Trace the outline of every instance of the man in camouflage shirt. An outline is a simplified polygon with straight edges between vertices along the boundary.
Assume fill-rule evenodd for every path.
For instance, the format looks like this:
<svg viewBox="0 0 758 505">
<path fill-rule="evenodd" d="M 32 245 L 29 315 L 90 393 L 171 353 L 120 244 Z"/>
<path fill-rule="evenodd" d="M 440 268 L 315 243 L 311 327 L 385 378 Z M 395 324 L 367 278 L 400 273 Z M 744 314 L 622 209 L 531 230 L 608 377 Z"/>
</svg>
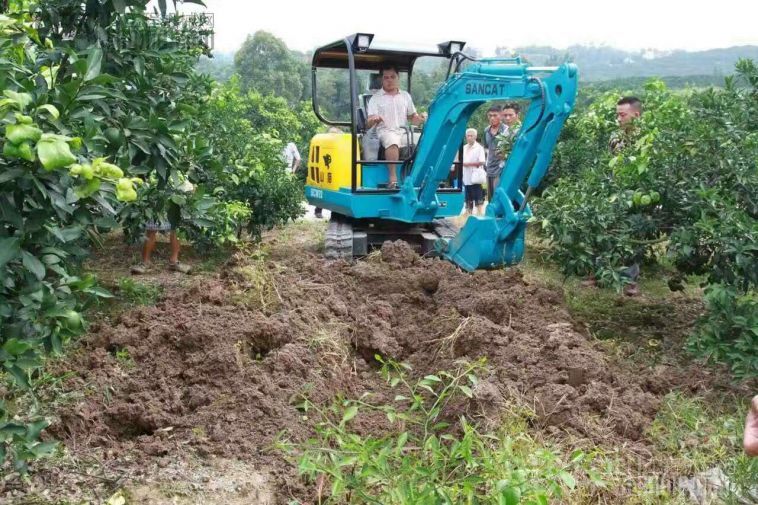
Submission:
<svg viewBox="0 0 758 505">
<path fill-rule="evenodd" d="M 622 97 L 617 103 L 616 110 L 617 121 L 620 128 L 611 134 L 609 141 L 609 148 L 612 154 L 616 155 L 635 141 L 639 134 L 639 129 L 636 125 L 636 120 L 641 116 L 642 110 L 642 103 L 637 97 L 631 96 Z M 624 294 L 628 296 L 634 296 L 639 294 L 639 288 L 637 282 L 640 270 L 639 264 L 635 262 L 632 266 L 624 268 L 622 274 L 628 278 L 629 282 L 624 288 Z"/>
<path fill-rule="evenodd" d="M 635 120 L 641 116 L 642 110 L 642 102 L 637 97 L 631 96 L 624 96 L 617 102 L 616 111 L 617 120 L 619 128 L 611 134 L 609 141 L 609 150 L 613 155 L 617 155 L 634 142 L 639 133 Z M 622 274 L 629 279 L 629 283 L 624 287 L 624 294 L 628 296 L 635 296 L 639 294 L 639 288 L 637 282 L 640 271 L 639 264 L 635 263 L 623 269 Z M 581 283 L 586 286 L 595 286 L 597 283 L 595 277 L 591 274 L 589 278 Z"/>
<path fill-rule="evenodd" d="M 638 133 L 638 129 L 635 125 L 635 120 L 641 116 L 642 110 L 642 103 L 637 97 L 631 96 L 622 97 L 617 103 L 616 110 L 617 121 L 620 128 L 612 133 L 609 140 L 609 149 L 614 156 L 619 153 L 629 144 L 633 142 Z"/>
<path fill-rule="evenodd" d="M 497 140 L 498 151 L 503 158 L 503 168 L 513 147 L 514 141 L 521 127 L 520 116 L 520 106 L 515 101 L 504 105 L 501 112 L 501 122 L 504 126 L 504 131 L 498 135 Z"/>
</svg>

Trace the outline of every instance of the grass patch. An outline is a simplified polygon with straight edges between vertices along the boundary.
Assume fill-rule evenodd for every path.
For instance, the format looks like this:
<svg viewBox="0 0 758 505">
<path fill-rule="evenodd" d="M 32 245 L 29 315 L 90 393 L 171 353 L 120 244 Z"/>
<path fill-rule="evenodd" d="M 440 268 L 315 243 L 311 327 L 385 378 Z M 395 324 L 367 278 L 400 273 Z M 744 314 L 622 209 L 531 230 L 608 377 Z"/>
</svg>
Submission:
<svg viewBox="0 0 758 505">
<path fill-rule="evenodd" d="M 604 342 L 604 346 L 619 358 L 638 358 L 651 364 L 683 355 L 684 344 L 702 310 L 701 294 L 697 278 L 692 278 L 686 283 L 684 292 L 673 292 L 669 289 L 667 281 L 672 269 L 664 265 L 646 265 L 639 283 L 641 296 L 628 297 L 608 288 L 582 286 L 582 278 L 563 276 L 557 265 L 545 260 L 543 254 L 545 246 L 538 238 L 530 238 L 528 242 L 526 257 L 520 268 L 528 282 L 534 282 L 563 293 L 566 307 L 574 320 L 585 328 L 590 335 Z"/>
<path fill-rule="evenodd" d="M 290 223 L 271 232 L 266 233 L 263 240 L 264 246 L 270 249 L 274 255 L 290 253 L 299 246 L 302 250 L 320 254 L 324 250 L 325 238 L 325 233 L 328 226 L 328 221 L 324 220 L 306 220 L 302 219 Z"/>
<path fill-rule="evenodd" d="M 159 299 L 163 292 L 162 286 L 151 283 L 137 281 L 129 277 L 122 277 L 118 282 L 118 292 L 120 296 L 125 302 L 136 305 L 154 305 Z"/>
<path fill-rule="evenodd" d="M 116 351 L 114 356 L 117 362 L 125 369 L 132 369 L 135 367 L 135 363 L 127 348 L 121 348 Z"/>
<path fill-rule="evenodd" d="M 269 265 L 275 265 L 275 263 L 267 261 L 267 253 L 261 249 L 257 249 L 247 257 L 246 265 L 234 268 L 237 291 L 232 297 L 232 302 L 248 307 L 261 309 L 265 312 L 275 311 L 282 301 L 276 285 L 274 273 L 269 269 Z"/>
<path fill-rule="evenodd" d="M 746 457 L 742 448 L 743 428 L 748 406 L 747 402 L 727 397 L 717 404 L 695 397 L 690 397 L 674 392 L 666 396 L 658 415 L 647 431 L 647 437 L 654 443 L 660 454 L 667 456 L 664 466 L 676 475 L 690 476 L 716 468 L 720 468 L 732 484 L 721 493 L 721 499 L 728 503 L 740 503 L 740 497 L 746 497 L 751 488 L 755 493 L 758 482 L 758 459 Z"/>
<path fill-rule="evenodd" d="M 333 366 L 342 366 L 347 364 L 350 358 L 350 350 L 345 338 L 341 335 L 347 326 L 343 324 L 339 325 L 334 324 L 327 327 L 319 327 L 308 341 L 309 348 L 317 352 L 326 364 Z"/>
<path fill-rule="evenodd" d="M 233 249 L 229 248 L 220 248 L 216 249 L 213 249 L 202 256 L 202 260 L 193 267 L 196 273 L 213 273 L 219 270 L 221 266 L 233 253 Z"/>
</svg>

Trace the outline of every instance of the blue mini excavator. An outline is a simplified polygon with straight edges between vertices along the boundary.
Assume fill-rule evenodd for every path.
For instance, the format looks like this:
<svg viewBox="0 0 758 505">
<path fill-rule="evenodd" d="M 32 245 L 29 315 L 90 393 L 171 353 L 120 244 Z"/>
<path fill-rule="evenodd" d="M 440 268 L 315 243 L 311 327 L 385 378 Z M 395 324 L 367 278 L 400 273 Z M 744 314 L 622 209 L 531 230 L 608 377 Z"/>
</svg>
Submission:
<svg viewBox="0 0 758 505">
<path fill-rule="evenodd" d="M 313 111 L 322 122 L 342 130 L 316 135 L 311 142 L 307 162 L 306 199 L 313 205 L 330 210 L 332 217 L 326 234 L 325 255 L 330 258 L 361 256 L 385 240 L 402 238 L 417 245 L 421 253 L 437 253 L 468 271 L 518 263 L 523 257 L 527 221 L 531 216 L 528 198 L 546 174 L 562 125 L 572 110 L 577 90 L 577 69 L 572 63 L 554 67 L 531 67 L 517 58 L 490 58 L 474 59 L 463 53 L 464 42 L 450 41 L 426 51 L 399 50 L 388 46 L 372 45 L 373 34 L 358 33 L 316 49 L 312 62 Z M 460 215 L 465 200 L 461 188 L 445 187 L 453 167 L 461 181 L 462 164 L 454 160 L 461 149 L 469 119 L 479 105 L 496 100 L 530 100 L 529 106 L 504 168 L 499 184 L 483 216 L 469 216 L 460 231 L 443 218 Z M 408 77 L 405 90 L 410 92 L 414 64 L 421 56 L 447 59 L 447 77 L 429 106 L 428 119 L 420 132 L 406 127 L 406 141 L 396 165 L 399 187 L 388 187 L 388 161 L 382 159 L 381 150 L 371 148 L 377 141 L 366 124 L 367 108 L 372 89 L 379 89 L 376 72 L 389 65 Z M 349 74 L 350 118 L 342 121 L 326 119 L 321 113 L 317 74 L 319 69 L 341 69 Z M 359 95 L 359 72 L 369 72 L 369 88 Z"/>
</svg>

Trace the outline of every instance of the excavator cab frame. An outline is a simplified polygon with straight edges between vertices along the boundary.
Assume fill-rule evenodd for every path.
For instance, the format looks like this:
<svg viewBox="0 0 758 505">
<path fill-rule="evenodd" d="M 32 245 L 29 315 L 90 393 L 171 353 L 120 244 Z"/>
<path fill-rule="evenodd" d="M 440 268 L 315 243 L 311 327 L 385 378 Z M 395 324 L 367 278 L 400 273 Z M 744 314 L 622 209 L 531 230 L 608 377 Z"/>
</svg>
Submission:
<svg viewBox="0 0 758 505">
<path fill-rule="evenodd" d="M 362 159 L 357 139 L 359 135 L 365 134 L 366 109 L 360 100 L 358 70 L 372 70 L 378 72 L 383 68 L 390 65 L 396 68 L 398 72 L 407 74 L 405 91 L 411 92 L 413 80 L 413 68 L 417 59 L 424 57 L 434 57 L 449 60 L 448 72 L 465 46 L 465 42 L 452 40 L 443 42 L 437 45 L 436 49 L 430 48 L 419 50 L 400 49 L 387 45 L 373 44 L 374 34 L 364 33 L 356 33 L 323 46 L 315 50 L 312 60 L 312 102 L 315 115 L 324 124 L 336 127 L 349 127 L 351 136 L 350 183 L 350 192 L 364 194 L 388 194 L 397 193 L 400 189 L 361 187 L 360 181 L 364 178 L 359 173 L 363 165 L 384 166 L 393 163 L 403 166 L 401 171 L 404 177 L 412 160 L 412 149 L 416 145 L 412 131 L 405 132 L 409 138 L 410 156 L 395 162 L 379 159 Z M 318 96 L 317 72 L 319 68 L 324 69 L 347 69 L 349 77 L 350 105 L 350 121 L 333 120 L 325 117 L 322 113 Z M 442 193 L 462 193 L 462 185 L 458 187 L 437 189 Z M 462 178 L 462 163 L 457 161 L 452 164 L 456 167 L 456 177 L 459 182 Z M 313 160 L 318 162 L 318 153 L 310 153 Z"/>
</svg>

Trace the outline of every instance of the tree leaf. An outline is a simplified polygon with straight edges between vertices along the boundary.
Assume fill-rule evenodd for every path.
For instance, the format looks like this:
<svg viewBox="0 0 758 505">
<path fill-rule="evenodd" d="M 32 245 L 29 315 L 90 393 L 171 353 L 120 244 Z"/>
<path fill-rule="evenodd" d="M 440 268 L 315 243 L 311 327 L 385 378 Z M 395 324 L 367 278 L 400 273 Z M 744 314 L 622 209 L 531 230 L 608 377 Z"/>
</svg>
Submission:
<svg viewBox="0 0 758 505">
<path fill-rule="evenodd" d="M 565 471 L 559 472 L 559 476 L 569 489 L 573 490 L 576 486 L 576 481 L 574 477 L 569 473 Z"/>
<path fill-rule="evenodd" d="M 58 447 L 58 443 L 54 441 L 49 441 L 45 442 L 41 442 L 32 446 L 31 450 L 35 457 L 38 458 L 52 454 Z"/>
<path fill-rule="evenodd" d="M 513 487 L 507 487 L 502 490 L 500 495 L 498 498 L 498 503 L 504 505 L 519 505 L 521 497 L 520 489 Z"/>
<path fill-rule="evenodd" d="M 38 157 L 45 170 L 51 171 L 66 167 L 76 162 L 77 158 L 73 155 L 67 142 L 64 137 L 48 134 L 43 134 L 36 146 Z"/>
<path fill-rule="evenodd" d="M 346 409 L 345 413 L 343 415 L 342 423 L 344 424 L 352 419 L 357 415 L 358 411 L 358 407 L 354 405 Z"/>
<path fill-rule="evenodd" d="M 6 352 L 12 356 L 17 356 L 22 354 L 33 347 L 31 344 L 25 341 L 14 338 L 10 338 L 3 344 L 2 349 Z"/>
<path fill-rule="evenodd" d="M 41 419 L 30 423 L 27 425 L 26 436 L 27 440 L 38 440 L 40 433 L 50 424 L 46 419 Z"/>
<path fill-rule="evenodd" d="M 16 237 L 9 237 L 7 238 L 0 239 L 0 267 L 2 267 L 20 254 L 20 239 Z"/>
<path fill-rule="evenodd" d="M 400 453 L 407 442 L 409 436 L 407 431 L 401 434 L 398 438 L 396 445 L 396 451 L 398 454 Z"/>
<path fill-rule="evenodd" d="M 31 94 L 27 93 L 21 93 L 17 92 L 7 89 L 3 90 L 3 94 L 17 104 L 18 104 L 21 110 L 25 109 L 32 102 L 33 98 Z"/>
<path fill-rule="evenodd" d="M 37 107 L 36 111 L 44 110 L 48 112 L 54 119 L 58 119 L 60 117 L 60 113 L 59 111 L 54 105 L 50 104 L 44 104 Z"/>
<path fill-rule="evenodd" d="M 21 424 L 9 422 L 10 423 L 0 424 L 0 435 L 13 435 L 24 436 L 26 433 L 26 427 Z"/>
<path fill-rule="evenodd" d="M 84 290 L 85 293 L 89 293 L 101 298 L 112 298 L 115 296 L 111 292 L 101 287 L 96 286 L 89 288 Z"/>
<path fill-rule="evenodd" d="M 126 8 L 124 0 L 112 0 L 112 5 L 113 3 L 114 10 L 120 14 L 124 14 L 125 12 L 125 8 Z"/>
<path fill-rule="evenodd" d="M 16 178 L 24 174 L 27 170 L 17 168 L 16 169 L 12 169 L 4 171 L 0 176 L 0 184 L 7 182 Z"/>
<path fill-rule="evenodd" d="M 23 249 L 21 252 L 23 264 L 25 268 L 35 275 L 38 280 L 43 280 L 45 276 L 46 269 L 43 263 L 35 256 L 28 252 Z"/>
<path fill-rule="evenodd" d="M 102 64 L 103 52 L 100 46 L 92 49 L 87 60 L 87 69 L 83 79 L 85 82 L 93 79 L 97 77 L 100 73 Z"/>
<path fill-rule="evenodd" d="M 18 367 L 14 365 L 10 364 L 6 362 L 4 365 L 6 369 L 10 374 L 13 378 L 18 387 L 24 390 L 29 390 L 30 386 L 27 375 Z"/>
</svg>

